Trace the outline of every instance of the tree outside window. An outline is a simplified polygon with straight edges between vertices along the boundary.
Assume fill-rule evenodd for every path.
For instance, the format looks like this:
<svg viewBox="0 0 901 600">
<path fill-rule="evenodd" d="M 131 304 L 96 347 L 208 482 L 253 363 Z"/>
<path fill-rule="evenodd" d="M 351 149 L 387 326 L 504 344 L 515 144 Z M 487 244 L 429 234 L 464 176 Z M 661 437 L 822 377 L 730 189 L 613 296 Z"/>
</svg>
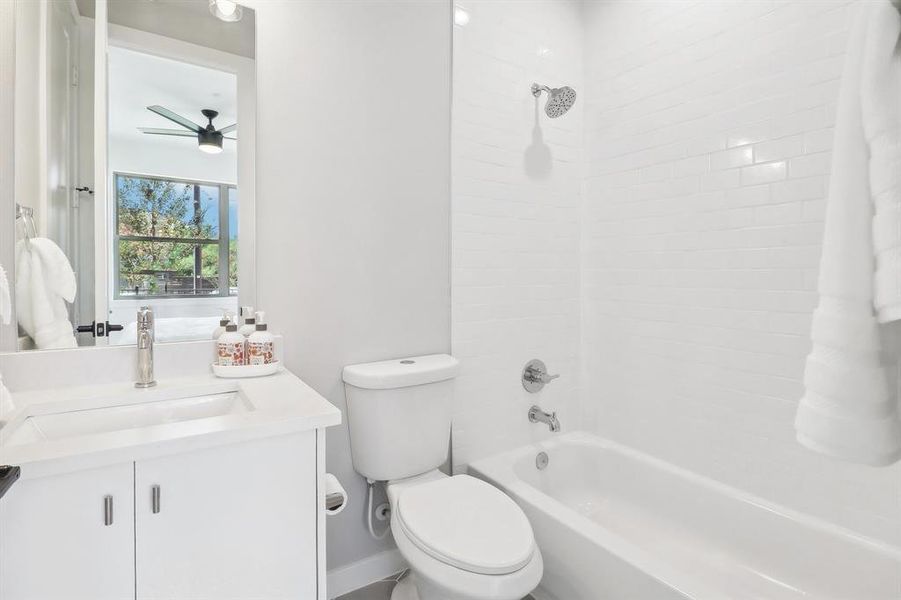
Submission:
<svg viewBox="0 0 901 600">
<path fill-rule="evenodd" d="M 237 189 L 230 185 L 116 173 L 115 178 L 116 212 L 115 258 L 117 278 L 116 297 L 172 297 L 225 296 L 237 295 L 237 208 L 238 204 Z"/>
</svg>

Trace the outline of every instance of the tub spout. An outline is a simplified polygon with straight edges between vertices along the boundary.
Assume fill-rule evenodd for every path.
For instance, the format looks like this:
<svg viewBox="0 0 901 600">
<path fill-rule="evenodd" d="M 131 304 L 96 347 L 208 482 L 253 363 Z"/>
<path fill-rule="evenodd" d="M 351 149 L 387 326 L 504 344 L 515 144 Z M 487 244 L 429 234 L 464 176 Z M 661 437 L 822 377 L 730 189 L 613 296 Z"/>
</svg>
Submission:
<svg viewBox="0 0 901 600">
<path fill-rule="evenodd" d="M 550 413 L 544 412 L 538 405 L 533 405 L 529 410 L 528 415 L 529 421 L 533 423 L 542 423 L 547 424 L 551 432 L 560 432 L 561 426 L 555 412 Z"/>
</svg>

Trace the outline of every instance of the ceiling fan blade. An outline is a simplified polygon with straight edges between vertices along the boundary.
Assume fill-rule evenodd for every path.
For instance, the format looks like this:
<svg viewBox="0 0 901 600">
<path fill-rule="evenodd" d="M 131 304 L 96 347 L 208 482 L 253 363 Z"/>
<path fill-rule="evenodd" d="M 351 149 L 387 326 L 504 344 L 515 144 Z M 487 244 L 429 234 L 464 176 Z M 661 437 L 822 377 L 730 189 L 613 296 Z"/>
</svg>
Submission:
<svg viewBox="0 0 901 600">
<path fill-rule="evenodd" d="M 234 122 L 234 124 L 228 126 L 220 129 L 218 131 L 223 134 L 228 133 L 236 129 L 238 124 Z"/>
<path fill-rule="evenodd" d="M 196 137 L 197 133 L 184 130 L 168 129 L 154 128 L 138 127 L 137 129 L 141 132 L 147 134 L 166 135 L 184 137 Z"/>
<path fill-rule="evenodd" d="M 147 109 L 184 127 L 196 133 L 202 130 L 200 126 L 186 118 L 179 115 L 159 105 L 147 106 Z"/>
</svg>

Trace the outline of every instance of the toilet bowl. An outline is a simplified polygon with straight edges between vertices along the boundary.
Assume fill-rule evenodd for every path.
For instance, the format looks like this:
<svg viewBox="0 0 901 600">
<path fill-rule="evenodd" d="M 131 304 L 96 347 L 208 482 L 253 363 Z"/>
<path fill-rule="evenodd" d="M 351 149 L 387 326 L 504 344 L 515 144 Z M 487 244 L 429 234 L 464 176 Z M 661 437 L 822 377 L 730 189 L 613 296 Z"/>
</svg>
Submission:
<svg viewBox="0 0 901 600">
<path fill-rule="evenodd" d="M 391 530 L 398 548 L 410 566 L 410 574 L 397 585 L 392 595 L 392 600 L 521 600 L 539 584 L 543 570 L 542 557 L 535 543 L 531 527 L 524 513 L 508 496 L 489 484 L 467 475 L 447 476 L 436 471 L 424 475 L 388 484 L 388 495 L 391 508 Z"/>
<path fill-rule="evenodd" d="M 459 362 L 450 355 L 438 354 L 347 366 L 343 371 L 354 469 L 371 482 L 386 482 L 391 512 L 390 528 L 399 550 L 410 565 L 410 574 L 395 587 L 392 600 L 520 600 L 537 587 L 543 573 L 543 562 L 527 517 L 514 501 L 492 485 L 467 475 L 446 476 L 437 469 L 447 461 L 453 410 L 453 381 L 459 370 Z"/>
</svg>

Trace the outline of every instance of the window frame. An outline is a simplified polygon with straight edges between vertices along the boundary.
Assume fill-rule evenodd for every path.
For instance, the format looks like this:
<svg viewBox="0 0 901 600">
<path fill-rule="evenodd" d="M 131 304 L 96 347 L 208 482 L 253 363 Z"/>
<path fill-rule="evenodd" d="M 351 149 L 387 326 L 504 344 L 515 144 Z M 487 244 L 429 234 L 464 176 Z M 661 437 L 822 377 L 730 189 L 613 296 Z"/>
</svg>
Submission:
<svg viewBox="0 0 901 600">
<path fill-rule="evenodd" d="M 112 249 L 114 268 L 113 291 L 112 300 L 154 299 L 159 300 L 194 300 L 206 298 L 222 298 L 237 297 L 238 293 L 232 294 L 229 282 L 230 267 L 229 262 L 230 225 L 229 212 L 230 190 L 237 190 L 237 185 L 232 183 L 143 174 L 124 171 L 112 171 L 113 222 Z M 119 224 L 120 208 L 118 200 L 118 181 L 120 177 L 152 180 L 218 188 L 219 192 L 218 206 L 219 214 L 219 239 L 136 236 L 120 236 Z M 121 293 L 120 279 L 121 271 L 119 247 L 120 241 L 139 241 L 179 243 L 194 245 L 218 245 L 218 293 L 186 295 L 167 294 L 125 295 Z"/>
</svg>

